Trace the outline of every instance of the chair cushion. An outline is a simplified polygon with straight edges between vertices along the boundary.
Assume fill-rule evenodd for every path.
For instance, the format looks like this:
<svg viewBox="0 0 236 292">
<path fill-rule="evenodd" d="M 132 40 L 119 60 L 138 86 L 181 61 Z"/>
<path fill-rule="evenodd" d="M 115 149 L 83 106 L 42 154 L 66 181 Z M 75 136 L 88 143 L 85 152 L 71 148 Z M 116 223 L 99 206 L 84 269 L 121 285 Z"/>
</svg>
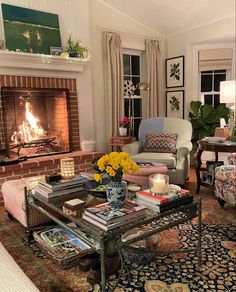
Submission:
<svg viewBox="0 0 236 292">
<path fill-rule="evenodd" d="M 223 165 L 215 168 L 215 179 L 220 180 L 218 181 L 227 182 L 225 183 L 230 184 L 236 186 L 236 166 L 234 165 L 226 165 L 228 166 Z"/>
<path fill-rule="evenodd" d="M 144 147 L 143 151 L 145 152 L 149 152 L 168 153 L 176 153 L 176 143 L 178 136 L 178 134 L 172 134 L 162 133 L 158 134 L 152 133 L 147 133 L 146 136 L 146 144 Z"/>
<path fill-rule="evenodd" d="M 167 165 L 168 169 L 172 169 L 176 167 L 176 155 L 171 153 L 162 153 L 144 152 L 139 153 L 139 154 L 132 156 L 132 159 L 136 162 L 145 162 L 149 161 L 157 163 L 162 163 Z"/>
<path fill-rule="evenodd" d="M 219 180 L 215 180 L 215 193 L 216 197 L 220 198 L 221 199 L 230 204 L 235 206 L 236 204 L 236 186 L 224 182 Z"/>
</svg>

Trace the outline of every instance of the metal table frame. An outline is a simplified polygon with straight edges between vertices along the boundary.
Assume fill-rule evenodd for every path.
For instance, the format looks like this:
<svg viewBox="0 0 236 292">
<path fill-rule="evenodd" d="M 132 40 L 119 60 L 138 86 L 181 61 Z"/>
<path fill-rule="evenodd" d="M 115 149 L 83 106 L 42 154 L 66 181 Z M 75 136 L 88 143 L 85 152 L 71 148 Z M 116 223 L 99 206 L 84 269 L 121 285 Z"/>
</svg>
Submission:
<svg viewBox="0 0 236 292">
<path fill-rule="evenodd" d="M 202 214 L 201 199 L 199 201 L 161 213 L 155 214 L 151 212 L 148 214 L 146 219 L 128 222 L 123 226 L 118 227 L 110 231 L 106 232 L 80 218 L 74 218 L 66 214 L 56 206 L 41 199 L 25 187 L 26 218 L 26 222 L 27 224 L 26 229 L 29 241 L 33 228 L 29 226 L 29 206 L 33 207 L 62 227 L 67 229 L 85 242 L 89 244 L 100 254 L 101 264 L 101 283 L 102 291 L 106 292 L 105 260 L 105 256 L 121 251 L 122 247 L 127 246 L 133 243 L 146 238 L 152 235 L 179 225 L 184 223 L 194 218 L 198 217 L 198 241 L 196 247 L 172 250 L 166 251 L 165 253 L 177 253 L 197 252 L 198 258 L 198 266 L 201 267 L 201 247 L 202 225 L 201 212 Z M 148 225 L 149 227 L 149 231 L 148 231 L 125 242 L 121 242 L 121 236 L 126 232 L 136 227 L 143 228 Z M 56 217 L 42 207 L 42 203 L 59 214 L 73 222 L 79 227 L 82 232 L 76 231 L 69 227 L 61 220 Z M 167 217 L 170 216 L 170 223 L 161 223 L 161 220 L 169 218 Z M 84 236 L 85 232 L 89 237 Z M 41 206 L 37 205 L 40 201 Z M 150 229 L 150 225 L 153 227 Z M 91 237 L 93 243 L 91 243 Z"/>
</svg>

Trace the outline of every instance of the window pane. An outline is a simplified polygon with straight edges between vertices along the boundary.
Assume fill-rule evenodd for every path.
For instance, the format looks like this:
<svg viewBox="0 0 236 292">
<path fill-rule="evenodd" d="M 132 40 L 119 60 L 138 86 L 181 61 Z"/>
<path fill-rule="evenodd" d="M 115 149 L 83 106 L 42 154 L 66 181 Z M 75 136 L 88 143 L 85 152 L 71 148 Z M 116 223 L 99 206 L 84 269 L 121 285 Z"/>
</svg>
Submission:
<svg viewBox="0 0 236 292">
<path fill-rule="evenodd" d="M 225 73 L 226 75 L 226 70 L 214 70 L 214 73 Z"/>
<path fill-rule="evenodd" d="M 211 73 L 212 75 L 213 71 L 202 71 L 202 74 L 207 74 Z"/>
<path fill-rule="evenodd" d="M 138 141 L 138 134 L 139 126 L 141 122 L 142 119 L 140 118 L 137 119 L 136 119 L 132 122 L 134 122 L 133 129 L 134 129 L 133 136 L 137 138 Z"/>
<path fill-rule="evenodd" d="M 124 54 L 123 57 L 124 75 L 129 75 L 131 74 L 130 65 L 130 55 Z"/>
<path fill-rule="evenodd" d="M 213 103 L 213 95 L 205 95 L 204 98 L 204 104 L 207 104 L 212 105 Z"/>
<path fill-rule="evenodd" d="M 201 92 L 207 92 L 212 91 L 212 75 L 201 75 Z"/>
<path fill-rule="evenodd" d="M 215 94 L 214 97 L 214 108 L 216 108 L 220 103 L 220 95 L 219 94 Z"/>
<path fill-rule="evenodd" d="M 129 115 L 129 99 L 125 99 L 124 102 L 124 113 L 127 118 Z"/>
<path fill-rule="evenodd" d="M 215 75 L 214 76 L 214 91 L 215 91 L 219 92 L 220 90 L 220 83 L 221 81 L 225 81 L 226 79 L 226 74 L 217 74 Z"/>
<path fill-rule="evenodd" d="M 135 99 L 133 100 L 134 102 L 134 117 L 141 117 L 141 99 Z"/>
<path fill-rule="evenodd" d="M 132 77 L 132 81 L 134 85 L 137 85 L 140 81 L 140 77 Z M 134 93 L 134 94 L 139 96 L 140 94 L 140 90 L 138 89 L 136 89 Z"/>
<path fill-rule="evenodd" d="M 140 71 L 139 60 L 139 56 L 132 55 L 131 57 L 132 69 L 132 75 L 140 75 Z"/>
</svg>

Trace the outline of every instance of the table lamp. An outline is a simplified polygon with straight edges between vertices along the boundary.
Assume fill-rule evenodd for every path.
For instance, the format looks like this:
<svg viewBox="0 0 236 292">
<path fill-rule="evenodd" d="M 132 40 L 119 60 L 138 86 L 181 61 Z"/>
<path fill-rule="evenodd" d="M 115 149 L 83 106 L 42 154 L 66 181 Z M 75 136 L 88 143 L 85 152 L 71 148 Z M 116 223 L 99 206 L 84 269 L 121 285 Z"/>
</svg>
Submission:
<svg viewBox="0 0 236 292">
<path fill-rule="evenodd" d="M 230 124 L 231 140 L 232 142 L 236 142 L 236 115 L 235 111 L 236 95 L 236 80 L 227 80 L 229 81 L 224 81 L 220 82 L 220 102 L 222 103 L 231 104 L 230 109 Z"/>
</svg>

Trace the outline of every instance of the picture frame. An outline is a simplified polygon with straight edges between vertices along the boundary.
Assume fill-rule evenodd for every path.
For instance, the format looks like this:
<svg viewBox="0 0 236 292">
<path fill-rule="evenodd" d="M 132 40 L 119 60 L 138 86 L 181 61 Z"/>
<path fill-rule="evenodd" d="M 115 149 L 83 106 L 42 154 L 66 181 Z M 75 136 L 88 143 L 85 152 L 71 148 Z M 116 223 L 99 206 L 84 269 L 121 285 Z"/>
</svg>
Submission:
<svg viewBox="0 0 236 292">
<path fill-rule="evenodd" d="M 166 67 L 165 65 L 166 73 L 166 88 L 181 87 L 185 86 L 184 85 L 184 56 L 179 56 L 175 57 L 166 59 Z"/>
<path fill-rule="evenodd" d="M 59 18 L 57 14 L 41 11 L 23 7 L 11 5 L 5 3 L 1 3 L 1 8 L 3 21 L 4 37 L 6 44 L 6 49 L 10 51 L 14 51 L 28 53 L 43 54 L 50 55 L 50 47 L 60 47 L 62 46 L 60 33 Z"/>
<path fill-rule="evenodd" d="M 60 56 L 63 51 L 63 48 L 61 47 L 50 47 L 50 54 L 54 56 Z"/>
<path fill-rule="evenodd" d="M 173 91 L 167 91 L 166 94 L 166 115 L 167 117 L 178 118 L 184 118 L 184 90 L 177 90 Z"/>
<path fill-rule="evenodd" d="M 5 40 L 4 39 L 0 39 L 0 50 L 5 50 L 6 49 L 5 44 Z"/>
</svg>

